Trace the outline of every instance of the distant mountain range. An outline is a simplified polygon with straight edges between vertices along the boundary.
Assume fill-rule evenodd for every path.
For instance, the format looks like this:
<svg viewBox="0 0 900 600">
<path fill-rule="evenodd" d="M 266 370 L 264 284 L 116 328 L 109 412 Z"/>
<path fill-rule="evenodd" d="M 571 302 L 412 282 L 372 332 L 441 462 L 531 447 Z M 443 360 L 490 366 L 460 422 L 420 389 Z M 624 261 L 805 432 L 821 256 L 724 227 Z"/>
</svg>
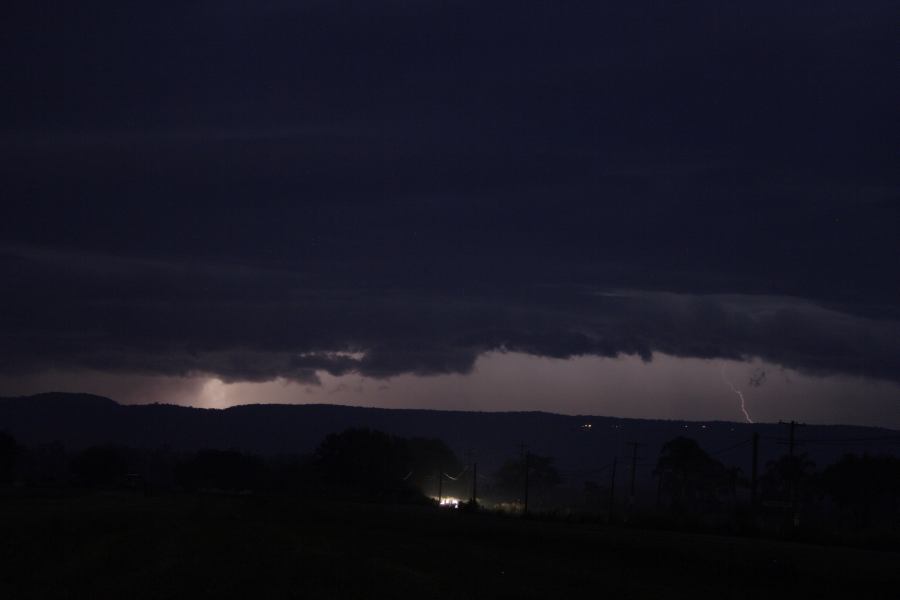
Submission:
<svg viewBox="0 0 900 600">
<path fill-rule="evenodd" d="M 246 405 L 223 409 L 203 409 L 170 405 L 121 405 L 110 399 L 87 394 L 51 393 L 22 397 L 0 398 L 0 429 L 12 433 L 21 444 L 34 445 L 57 441 L 72 449 L 108 443 L 144 448 L 164 447 L 181 452 L 207 448 L 231 448 L 265 455 L 310 453 L 327 434 L 353 427 L 366 427 L 408 437 L 430 437 L 444 440 L 463 458 L 470 449 L 481 468 L 492 470 L 508 458 L 518 456 L 523 444 L 533 453 L 553 456 L 569 482 L 606 477 L 595 470 L 612 462 L 614 455 L 625 469 L 629 468 L 634 450 L 630 442 L 637 442 L 638 481 L 649 482 L 660 448 L 665 442 L 679 435 L 693 438 L 718 459 L 749 472 L 751 460 L 751 437 L 754 432 L 760 433 L 760 466 L 787 451 L 788 425 L 629 419 L 592 416 L 569 416 L 540 412 L 477 412 L 371 408 L 331 405 Z M 900 431 L 870 427 L 807 425 L 796 428 L 797 452 L 806 452 L 821 468 L 847 452 L 900 454 Z"/>
</svg>

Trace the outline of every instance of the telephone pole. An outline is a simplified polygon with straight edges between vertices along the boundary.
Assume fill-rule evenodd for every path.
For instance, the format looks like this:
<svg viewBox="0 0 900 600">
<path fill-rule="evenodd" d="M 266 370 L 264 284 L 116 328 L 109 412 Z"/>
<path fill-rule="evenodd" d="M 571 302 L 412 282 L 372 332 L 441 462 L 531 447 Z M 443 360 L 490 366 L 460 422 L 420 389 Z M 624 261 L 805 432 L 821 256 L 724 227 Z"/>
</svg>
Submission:
<svg viewBox="0 0 900 600">
<path fill-rule="evenodd" d="M 795 442 L 795 436 L 796 422 L 792 420 L 789 424 L 789 454 L 792 458 L 794 456 Z"/>
<path fill-rule="evenodd" d="M 630 442 L 626 443 L 632 447 L 631 475 L 630 488 L 630 503 L 633 504 L 635 495 L 635 489 L 636 469 L 638 457 L 637 452 L 639 446 L 643 446 L 643 443 L 635 442 Z"/>
<path fill-rule="evenodd" d="M 441 504 L 442 498 L 442 479 L 443 481 L 442 467 L 440 466 L 438 467 L 437 476 L 438 498 L 439 505 Z"/>
<path fill-rule="evenodd" d="M 475 477 L 472 472 L 475 465 L 475 454 L 470 447 L 466 451 L 466 468 L 469 472 L 469 475 L 472 479 L 472 494 L 469 499 L 474 505 L 475 501 Z"/>
<path fill-rule="evenodd" d="M 615 489 L 615 485 L 617 462 L 617 457 L 614 457 L 611 469 L 610 489 L 608 503 L 609 501 L 608 510 L 608 522 L 612 524 L 614 507 Z"/>
<path fill-rule="evenodd" d="M 791 504 L 791 516 L 794 527 L 797 527 L 800 523 L 800 514 L 797 490 L 799 484 L 801 461 L 796 462 L 796 465 L 792 459 L 790 466 L 790 472 L 788 482 L 788 498 Z M 793 420 L 789 423 L 784 423 L 788 428 L 788 454 L 793 460 L 794 456 L 794 450 L 797 445 L 797 440 L 795 433 L 798 425 L 804 425 Z"/>
<path fill-rule="evenodd" d="M 519 445 L 520 457 L 521 463 L 524 469 L 524 490 L 523 515 L 528 513 L 529 481 L 530 458 L 528 449 L 524 442 L 520 442 Z"/>
<path fill-rule="evenodd" d="M 658 510 L 661 506 L 662 479 L 662 471 L 657 474 L 657 480 L 656 503 L 656 507 Z"/>
<path fill-rule="evenodd" d="M 468 449 L 466 452 L 467 460 L 470 470 L 470 475 L 472 483 L 471 490 L 471 500 L 472 508 L 476 507 L 477 501 L 477 462 L 474 461 L 474 453 L 472 449 Z"/>
<path fill-rule="evenodd" d="M 789 422 L 779 421 L 779 424 L 788 425 L 789 429 L 789 437 L 788 441 L 789 449 L 789 454 L 792 458 L 795 452 L 796 442 L 795 435 L 795 431 L 798 426 L 803 426 L 803 423 L 798 423 L 793 420 Z"/>
<path fill-rule="evenodd" d="M 790 462 L 790 469 L 788 485 L 788 492 L 791 509 L 793 526 L 797 527 L 799 523 L 798 496 L 797 492 L 798 480 L 800 473 L 800 460 L 795 465 L 793 460 Z M 793 420 L 788 423 L 780 422 L 789 426 L 789 455 L 792 460 L 794 458 L 796 442 L 795 437 L 795 427 L 804 425 Z"/>
<path fill-rule="evenodd" d="M 527 515 L 528 511 L 529 491 L 529 482 L 530 460 L 530 453 L 526 451 L 524 459 L 524 505 L 523 514 Z"/>
<path fill-rule="evenodd" d="M 751 482 L 751 508 L 755 511 L 757 507 L 758 497 L 758 460 L 759 434 L 758 432 L 754 432 L 752 436 L 752 459 Z"/>
</svg>

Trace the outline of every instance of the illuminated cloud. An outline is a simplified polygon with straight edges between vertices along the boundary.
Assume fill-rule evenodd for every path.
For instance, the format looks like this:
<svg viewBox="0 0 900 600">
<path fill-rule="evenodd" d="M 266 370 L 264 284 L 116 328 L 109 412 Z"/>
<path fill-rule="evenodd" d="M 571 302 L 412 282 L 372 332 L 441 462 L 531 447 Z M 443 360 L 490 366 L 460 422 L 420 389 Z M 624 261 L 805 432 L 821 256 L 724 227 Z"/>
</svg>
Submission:
<svg viewBox="0 0 900 600">
<path fill-rule="evenodd" d="M 845 374 L 900 381 L 900 322 L 844 313 L 800 299 L 772 296 L 606 291 L 576 286 L 538 287 L 509 296 L 508 292 L 471 294 L 464 298 L 449 293 L 370 288 L 364 294 L 352 288 L 310 288 L 302 275 L 216 265 L 152 262 L 95 256 L 86 257 L 36 252 L 6 252 L 5 280 L 14 283 L 0 327 L 5 339 L 15 341 L 2 349 L 4 373 L 62 368 L 174 376 L 207 375 L 229 382 L 283 379 L 316 384 L 320 373 L 386 378 L 406 373 L 429 375 L 470 372 L 479 356 L 490 351 L 512 352 L 563 359 L 578 356 L 637 356 L 649 361 L 655 353 L 694 358 L 759 359 L 811 374 Z M 62 296 L 47 281 L 65 291 Z"/>
<path fill-rule="evenodd" d="M 3 49 L 22 59 L 5 65 L 0 115 L 0 171 L 6 210 L 0 222 L 0 392 L 66 381 L 92 389 L 104 386 L 130 399 L 199 397 L 210 406 L 229 402 L 236 385 L 335 391 L 336 399 L 366 380 L 369 397 L 387 401 L 377 386 L 478 376 L 482 365 L 503 373 L 501 357 L 513 357 L 561 385 L 567 365 L 633 365 L 661 374 L 670 360 L 756 364 L 770 375 L 734 382 L 758 418 L 751 396 L 770 392 L 775 370 L 854 385 L 856 392 L 900 381 L 900 263 L 897 259 L 898 177 L 893 140 L 900 138 L 894 98 L 896 2 L 819 2 L 791 12 L 774 0 L 730 6 L 721 3 L 475 2 L 272 2 L 197 1 L 174 10 L 112 2 L 90 12 L 62 2 L 54 11 L 27 1 L 9 9 Z M 738 406 L 715 368 L 695 372 L 726 391 L 728 411 Z M 582 391 L 597 383 L 579 374 Z M 897 408 L 880 392 L 884 412 Z"/>
</svg>

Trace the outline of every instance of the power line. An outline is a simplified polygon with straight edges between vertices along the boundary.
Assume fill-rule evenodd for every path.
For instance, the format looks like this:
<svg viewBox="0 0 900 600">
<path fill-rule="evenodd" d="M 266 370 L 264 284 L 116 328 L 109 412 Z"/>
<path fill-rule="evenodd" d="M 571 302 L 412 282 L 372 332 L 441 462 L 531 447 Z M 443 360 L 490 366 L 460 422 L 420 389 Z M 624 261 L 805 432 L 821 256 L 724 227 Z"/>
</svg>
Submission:
<svg viewBox="0 0 900 600">
<path fill-rule="evenodd" d="M 578 469 L 574 468 L 570 469 L 562 468 L 558 468 L 557 471 L 561 473 L 570 474 L 583 474 L 600 473 L 611 467 L 612 463 L 599 467 L 595 468 L 588 468 Z"/>
<path fill-rule="evenodd" d="M 819 443 L 828 444 L 842 444 L 857 443 L 880 442 L 900 442 L 900 436 L 886 436 L 882 437 L 858 438 L 799 438 L 795 439 L 795 443 L 800 444 L 815 444 Z M 764 440 L 774 441 L 780 444 L 790 444 L 790 438 L 766 436 L 760 436 Z"/>
<path fill-rule="evenodd" d="M 778 423 L 788 425 L 789 429 L 789 455 L 793 457 L 796 444 L 795 431 L 798 426 L 802 426 L 804 425 L 793 420 L 789 422 L 780 422 Z"/>
<path fill-rule="evenodd" d="M 452 476 L 447 473 L 442 473 L 442 475 L 448 479 L 453 481 L 457 481 L 464 473 L 468 471 L 469 466 L 467 464 L 456 476 Z"/>
<path fill-rule="evenodd" d="M 710 452 L 710 456 L 716 456 L 744 446 L 752 442 L 752 439 L 748 439 L 724 448 L 718 450 L 711 453 Z"/>
<path fill-rule="evenodd" d="M 858 438 L 821 438 L 799 439 L 796 442 L 805 443 L 822 443 L 827 444 L 832 443 L 836 444 L 849 443 L 860 443 L 880 441 L 900 442 L 900 436 L 882 436 L 880 437 Z"/>
</svg>

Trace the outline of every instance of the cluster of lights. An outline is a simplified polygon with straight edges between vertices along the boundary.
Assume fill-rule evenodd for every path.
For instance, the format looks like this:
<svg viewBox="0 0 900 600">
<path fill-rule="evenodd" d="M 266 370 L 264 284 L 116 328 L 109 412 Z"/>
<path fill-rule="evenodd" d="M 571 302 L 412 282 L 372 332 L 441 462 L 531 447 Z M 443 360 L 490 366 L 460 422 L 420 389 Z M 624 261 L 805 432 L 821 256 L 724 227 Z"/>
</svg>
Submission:
<svg viewBox="0 0 900 600">
<path fill-rule="evenodd" d="M 446 507 L 459 508 L 461 500 L 459 498 L 451 497 L 441 497 L 439 501 L 440 506 Z"/>
</svg>

